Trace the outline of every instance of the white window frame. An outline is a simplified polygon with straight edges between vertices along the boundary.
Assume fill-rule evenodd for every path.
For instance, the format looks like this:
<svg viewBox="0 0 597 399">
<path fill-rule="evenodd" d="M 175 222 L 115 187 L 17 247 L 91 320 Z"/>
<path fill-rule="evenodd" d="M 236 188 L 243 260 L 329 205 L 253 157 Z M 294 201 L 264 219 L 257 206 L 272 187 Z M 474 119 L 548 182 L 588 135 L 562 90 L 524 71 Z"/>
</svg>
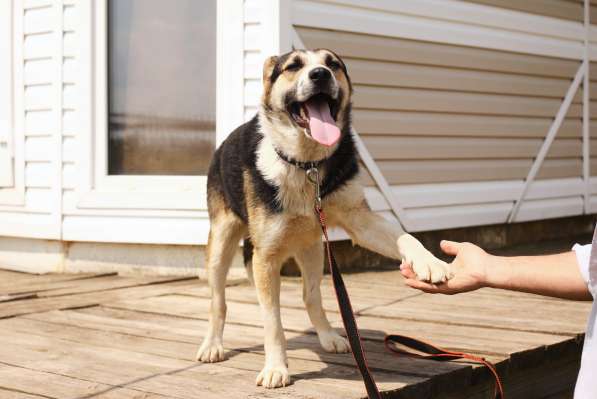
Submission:
<svg viewBox="0 0 597 399">
<path fill-rule="evenodd" d="M 0 168 L 4 169 L 0 173 L 0 207 L 8 206 L 8 210 L 13 207 L 21 207 L 25 205 L 24 166 L 24 133 L 22 123 L 23 117 L 16 117 L 23 115 L 23 83 L 22 68 L 15 68 L 16 60 L 22 60 L 23 16 L 23 7 L 22 0 L 1 1 L 0 8 L 0 54 L 9 55 L 0 58 Z"/>
<path fill-rule="evenodd" d="M 206 176 L 108 175 L 108 166 L 107 53 L 107 0 L 95 0 L 79 3 L 80 59 L 80 91 L 81 117 L 80 142 L 82 150 L 79 160 L 81 173 L 77 191 L 79 195 L 78 208 L 191 210 L 203 210 L 207 209 L 206 190 Z M 220 143 L 232 129 L 243 121 L 243 0 L 217 1 L 216 92 L 216 143 Z"/>
</svg>

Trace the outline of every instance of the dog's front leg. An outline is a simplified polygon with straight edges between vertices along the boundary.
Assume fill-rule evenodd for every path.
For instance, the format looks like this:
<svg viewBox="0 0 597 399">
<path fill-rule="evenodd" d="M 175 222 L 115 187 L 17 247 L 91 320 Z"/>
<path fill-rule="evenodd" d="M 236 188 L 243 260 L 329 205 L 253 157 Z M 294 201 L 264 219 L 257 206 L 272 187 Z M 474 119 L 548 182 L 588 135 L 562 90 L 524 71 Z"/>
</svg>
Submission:
<svg viewBox="0 0 597 399">
<path fill-rule="evenodd" d="M 418 279 L 435 283 L 445 281 L 451 277 L 449 265 L 437 258 L 425 248 L 416 238 L 402 230 L 397 224 L 393 224 L 370 210 L 364 203 L 360 208 L 353 209 L 338 217 L 338 223 L 347 231 L 354 243 L 390 258 L 397 259 L 411 265 Z"/>
<path fill-rule="evenodd" d="M 323 308 L 320 287 L 323 276 L 324 259 L 323 244 L 319 239 L 315 244 L 308 248 L 301 250 L 295 254 L 295 259 L 301 271 L 303 282 L 303 299 L 310 319 L 318 335 L 321 345 L 327 352 L 338 353 L 345 353 L 350 351 L 348 341 L 332 328 L 327 318 Z"/>
<path fill-rule="evenodd" d="M 286 342 L 281 322 L 280 307 L 280 272 L 281 264 L 280 260 L 266 255 L 256 247 L 253 257 L 253 273 L 259 301 L 262 311 L 264 322 L 264 329 L 265 365 L 256 380 L 256 384 L 268 388 L 274 388 L 288 385 L 290 381 L 288 369 L 286 350 Z"/>
</svg>

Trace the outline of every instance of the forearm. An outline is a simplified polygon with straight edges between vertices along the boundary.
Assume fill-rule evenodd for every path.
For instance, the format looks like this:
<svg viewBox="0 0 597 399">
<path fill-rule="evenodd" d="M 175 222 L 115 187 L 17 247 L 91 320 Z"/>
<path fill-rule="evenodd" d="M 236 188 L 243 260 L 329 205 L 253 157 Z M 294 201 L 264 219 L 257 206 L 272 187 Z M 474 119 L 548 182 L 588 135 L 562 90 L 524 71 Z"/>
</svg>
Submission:
<svg viewBox="0 0 597 399">
<path fill-rule="evenodd" d="M 574 251 L 555 255 L 518 257 L 507 257 L 489 256 L 486 265 L 486 275 L 484 285 L 491 287 L 576 300 L 593 300 L 581 274 Z"/>
</svg>

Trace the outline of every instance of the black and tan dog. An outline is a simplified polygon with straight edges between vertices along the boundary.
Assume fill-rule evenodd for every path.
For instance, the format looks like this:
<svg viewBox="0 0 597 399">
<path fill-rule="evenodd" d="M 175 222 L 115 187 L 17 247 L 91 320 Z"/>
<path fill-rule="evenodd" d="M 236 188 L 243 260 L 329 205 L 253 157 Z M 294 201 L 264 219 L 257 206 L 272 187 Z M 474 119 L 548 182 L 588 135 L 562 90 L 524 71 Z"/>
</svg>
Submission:
<svg viewBox="0 0 597 399">
<path fill-rule="evenodd" d="M 225 279 L 234 253 L 241 239 L 251 239 L 253 252 L 247 251 L 251 246 L 245 241 L 245 252 L 253 277 L 264 318 L 265 330 L 265 365 L 255 382 L 269 389 L 286 385 L 290 382 L 287 366 L 286 345 L 280 314 L 280 267 L 287 258 L 294 257 L 302 272 L 304 304 L 325 351 L 341 353 L 350 351 L 347 341 L 330 326 L 322 307 L 320 284 L 323 274 L 324 256 L 320 229 L 314 211 L 315 189 L 306 176 L 306 168 L 316 166 L 321 176 L 321 196 L 329 225 L 342 227 L 357 244 L 386 256 L 411 263 L 419 279 L 440 282 L 449 277 L 448 265 L 434 257 L 413 237 L 374 213 L 367 206 L 362 188 L 357 178 L 358 164 L 351 129 L 351 100 L 352 86 L 343 61 L 330 50 L 320 49 L 311 51 L 296 51 L 265 60 L 263 76 L 264 89 L 259 113 L 250 121 L 236 129 L 215 153 L 208 175 L 208 201 L 211 226 L 207 251 L 207 266 L 212 295 L 210 325 L 196 358 L 206 363 L 225 360 L 222 339 L 226 313 L 225 294 Z"/>
</svg>

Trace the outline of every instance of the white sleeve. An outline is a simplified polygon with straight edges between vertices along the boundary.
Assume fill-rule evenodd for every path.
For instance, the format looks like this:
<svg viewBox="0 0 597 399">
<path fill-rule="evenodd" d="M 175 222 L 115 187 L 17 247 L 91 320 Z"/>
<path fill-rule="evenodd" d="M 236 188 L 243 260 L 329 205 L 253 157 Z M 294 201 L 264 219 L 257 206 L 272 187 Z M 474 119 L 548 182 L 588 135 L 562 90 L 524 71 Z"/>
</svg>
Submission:
<svg viewBox="0 0 597 399">
<path fill-rule="evenodd" d="M 572 249 L 576 254 L 577 260 L 581 274 L 585 282 L 585 283 L 589 284 L 590 279 L 589 268 L 589 264 L 591 252 L 592 244 L 583 245 L 575 244 Z"/>
</svg>

